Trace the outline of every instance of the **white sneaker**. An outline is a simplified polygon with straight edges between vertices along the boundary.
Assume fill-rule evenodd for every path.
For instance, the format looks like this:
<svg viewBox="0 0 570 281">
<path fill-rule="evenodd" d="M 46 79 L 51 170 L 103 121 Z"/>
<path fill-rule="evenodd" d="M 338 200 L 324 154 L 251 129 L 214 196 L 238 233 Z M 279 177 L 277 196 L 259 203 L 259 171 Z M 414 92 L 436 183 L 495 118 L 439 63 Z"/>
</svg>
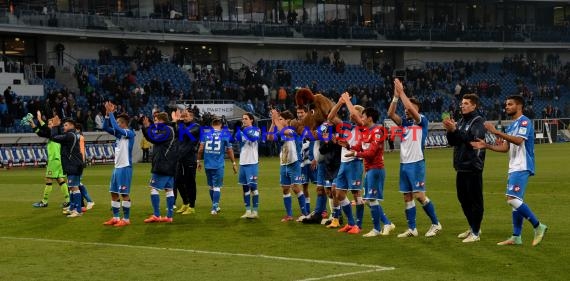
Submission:
<svg viewBox="0 0 570 281">
<path fill-rule="evenodd" d="M 383 236 L 386 236 L 390 234 L 390 232 L 396 228 L 396 227 L 392 222 L 391 224 L 383 226 L 381 232 L 379 233 Z"/>
<path fill-rule="evenodd" d="M 211 215 L 216 215 L 219 213 L 215 210 L 211 210 L 210 214 L 211 212 Z"/>
<path fill-rule="evenodd" d="M 471 229 L 468 229 L 467 231 L 460 233 L 457 237 L 457 238 L 462 239 L 464 239 L 471 235 L 472 233 Z"/>
<path fill-rule="evenodd" d="M 246 210 L 246 212 L 239 218 L 246 219 L 244 218 L 249 218 L 251 215 L 251 210 Z"/>
<path fill-rule="evenodd" d="M 470 229 L 466 231 L 462 233 L 461 233 L 456 237 L 460 239 L 464 239 L 467 238 L 471 233 L 472 235 L 472 230 Z M 481 230 L 479 230 L 479 235 L 481 234 Z"/>
<path fill-rule="evenodd" d="M 480 241 L 480 236 L 477 236 L 472 233 L 470 233 L 466 238 L 461 241 L 464 243 L 470 243 Z"/>
<path fill-rule="evenodd" d="M 296 222 L 301 222 L 307 217 L 304 215 L 299 216 L 296 220 Z"/>
<path fill-rule="evenodd" d="M 406 231 L 402 233 L 397 236 L 399 238 L 412 237 L 416 237 L 418 236 L 418 232 L 417 229 L 407 229 Z"/>
<path fill-rule="evenodd" d="M 251 211 L 250 217 L 249 215 L 247 218 L 248 219 L 255 219 L 259 218 L 258 213 L 257 211 Z"/>
<path fill-rule="evenodd" d="M 436 224 L 438 225 L 432 224 L 430 228 L 427 232 L 426 231 L 425 237 L 432 237 L 437 235 L 440 230 L 441 232 L 442 228 L 442 227 L 440 223 Z"/>
<path fill-rule="evenodd" d="M 82 213 L 79 213 L 75 210 L 74 210 L 68 215 L 66 216 L 69 218 L 73 218 L 82 216 Z"/>
<path fill-rule="evenodd" d="M 363 235 L 363 237 L 371 237 L 380 236 L 381 234 L 381 232 L 374 229 L 371 230 L 371 231 L 366 234 Z"/>
<path fill-rule="evenodd" d="M 94 202 L 88 202 L 86 206 L 87 211 L 88 210 L 91 210 L 95 204 Z"/>
</svg>

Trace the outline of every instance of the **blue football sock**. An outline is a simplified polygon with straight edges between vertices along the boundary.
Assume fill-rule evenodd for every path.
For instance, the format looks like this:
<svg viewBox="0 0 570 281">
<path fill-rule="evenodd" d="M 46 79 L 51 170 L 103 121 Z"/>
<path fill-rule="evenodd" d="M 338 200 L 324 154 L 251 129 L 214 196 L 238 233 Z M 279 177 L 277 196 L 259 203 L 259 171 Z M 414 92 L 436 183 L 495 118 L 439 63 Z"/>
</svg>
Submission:
<svg viewBox="0 0 570 281">
<path fill-rule="evenodd" d="M 405 211 L 408 227 L 410 229 L 415 229 L 416 227 L 416 210 L 415 203 L 412 201 L 408 202 L 406 202 L 406 206 L 407 204 Z"/>
<path fill-rule="evenodd" d="M 122 206 L 124 218 L 126 220 L 130 220 L 130 216 L 131 202 L 130 200 L 125 200 L 127 201 L 122 201 Z"/>
<path fill-rule="evenodd" d="M 327 196 L 323 194 L 324 195 L 318 195 L 317 199 L 316 204 L 315 212 L 319 214 L 326 210 Z"/>
<path fill-rule="evenodd" d="M 427 203 L 426 203 L 422 206 L 425 212 L 428 216 L 430 219 L 432 224 L 438 224 L 439 222 L 435 212 L 434 204 L 428 199 L 426 199 Z"/>
<path fill-rule="evenodd" d="M 242 186 L 243 190 L 243 196 L 244 200 L 245 208 L 249 210 L 250 209 L 251 201 L 251 193 L 250 188 L 248 185 L 244 185 Z"/>
<path fill-rule="evenodd" d="M 72 192 L 72 196 L 71 196 L 74 203 L 74 206 L 76 210 L 78 213 L 82 213 L 81 203 L 82 199 L 82 196 L 79 190 Z M 69 209 L 72 210 L 74 209 Z"/>
<path fill-rule="evenodd" d="M 252 188 L 252 197 L 253 211 L 258 211 L 259 201 L 259 193 L 256 187 L 254 188 L 256 189 Z"/>
<path fill-rule="evenodd" d="M 358 204 L 355 206 L 356 210 L 356 225 L 360 228 L 362 228 L 362 222 L 364 214 L 364 204 Z"/>
<path fill-rule="evenodd" d="M 173 216 L 173 212 L 175 201 L 173 191 L 168 191 L 166 195 L 167 214 L 166 216 L 169 218 L 172 218 Z"/>
<path fill-rule="evenodd" d="M 375 230 L 380 231 L 380 221 L 381 207 L 378 205 L 372 205 L 371 207 L 370 205 L 371 214 L 373 222 L 373 226 Z"/>
<path fill-rule="evenodd" d="M 308 214 L 312 211 L 311 210 L 310 198 L 306 197 L 305 198 L 305 210 L 306 214 Z"/>
<path fill-rule="evenodd" d="M 292 216 L 292 203 L 291 194 L 284 194 L 283 196 L 283 200 L 287 216 Z"/>
<path fill-rule="evenodd" d="M 341 212 L 341 207 L 339 206 L 333 206 L 333 218 L 337 218 L 337 220 L 340 216 Z"/>
<path fill-rule="evenodd" d="M 221 190 L 220 192 L 219 188 L 214 188 L 213 193 L 213 199 L 212 206 L 212 210 L 216 210 L 218 209 L 221 195 Z"/>
<path fill-rule="evenodd" d="M 355 225 L 355 221 L 352 212 L 352 206 L 350 201 L 346 198 L 341 203 L 341 207 L 347 218 L 348 224 L 348 225 L 353 226 Z"/>
<path fill-rule="evenodd" d="M 305 206 L 306 202 L 304 194 L 301 191 L 297 196 L 298 201 L 300 209 L 302 215 L 307 215 L 308 213 L 306 211 Z"/>
<path fill-rule="evenodd" d="M 518 206 L 517 211 L 525 218 L 531 223 L 534 228 L 538 227 L 540 223 L 539 222 L 539 221 L 526 203 L 524 203 L 519 207 Z"/>
<path fill-rule="evenodd" d="M 519 211 L 515 210 L 512 211 L 513 231 L 513 236 L 520 236 L 522 232 L 523 222 L 524 222 L 524 218 L 520 213 Z"/>
<path fill-rule="evenodd" d="M 79 188 L 80 192 L 83 197 L 88 202 L 93 202 L 92 198 L 91 198 L 85 185 L 81 184 L 80 183 Z"/>
<path fill-rule="evenodd" d="M 157 194 L 151 194 L 151 203 L 153 208 L 153 212 L 154 216 L 160 217 L 160 200 L 158 192 Z"/>
<path fill-rule="evenodd" d="M 120 218 L 120 210 L 121 202 L 119 201 L 111 201 L 112 211 L 114 219 L 115 218 Z"/>
<path fill-rule="evenodd" d="M 379 216 L 381 221 L 384 225 L 388 225 L 392 223 L 391 222 L 384 212 L 382 207 L 379 203 L 378 208 L 379 206 Z"/>
<path fill-rule="evenodd" d="M 210 188 L 209 191 L 210 198 L 213 203 L 213 194 L 214 192 L 212 188 Z"/>
</svg>

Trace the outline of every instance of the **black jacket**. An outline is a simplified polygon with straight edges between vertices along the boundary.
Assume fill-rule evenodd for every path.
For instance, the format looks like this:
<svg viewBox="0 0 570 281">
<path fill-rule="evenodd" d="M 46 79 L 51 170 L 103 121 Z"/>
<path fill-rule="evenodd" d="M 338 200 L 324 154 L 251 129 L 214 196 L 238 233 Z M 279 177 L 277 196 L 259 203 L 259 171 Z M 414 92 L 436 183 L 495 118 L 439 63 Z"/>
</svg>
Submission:
<svg viewBox="0 0 570 281">
<path fill-rule="evenodd" d="M 196 166 L 196 155 L 199 147 L 200 141 L 200 128 L 199 124 L 194 122 L 186 123 L 180 121 L 172 125 L 175 127 L 176 136 L 176 140 L 178 143 L 177 158 L 178 156 L 178 163 L 187 166 Z"/>
<path fill-rule="evenodd" d="M 33 131 L 40 137 L 46 138 L 50 138 L 51 134 L 51 130 L 48 126 L 47 123 L 42 124 L 44 125 L 38 126 Z"/>
<path fill-rule="evenodd" d="M 474 150 L 470 143 L 472 141 L 479 139 L 485 139 L 486 130 L 484 126 L 485 119 L 475 112 L 473 112 L 463 116 L 457 124 L 457 129 L 453 132 L 448 132 L 447 137 L 449 144 L 454 147 L 454 152 L 453 163 L 455 170 L 459 172 L 474 171 L 482 171 L 484 167 L 485 153 L 485 149 L 478 150 Z"/>
<path fill-rule="evenodd" d="M 83 157 L 81 153 L 80 144 L 80 136 L 74 129 L 59 135 L 58 128 L 52 128 L 52 133 L 50 137 L 50 140 L 61 144 L 61 158 L 62 166 L 63 170 L 66 175 L 74 175 L 78 176 L 82 175 L 83 169 Z"/>
<path fill-rule="evenodd" d="M 341 153 L 342 147 L 336 144 L 331 141 L 327 142 L 323 141 L 320 141 L 319 151 L 321 158 L 318 165 L 324 164 L 326 168 L 325 171 L 325 179 L 331 181 L 335 178 L 337 174 L 340 167 L 341 161 Z"/>
<path fill-rule="evenodd" d="M 175 129 L 171 126 L 167 124 L 158 124 L 155 126 L 151 125 L 150 127 L 142 129 L 143 134 L 146 139 L 154 145 L 153 150 L 152 167 L 151 172 L 155 174 L 167 176 L 174 176 L 176 172 L 177 152 L 178 142 L 175 135 Z"/>
</svg>

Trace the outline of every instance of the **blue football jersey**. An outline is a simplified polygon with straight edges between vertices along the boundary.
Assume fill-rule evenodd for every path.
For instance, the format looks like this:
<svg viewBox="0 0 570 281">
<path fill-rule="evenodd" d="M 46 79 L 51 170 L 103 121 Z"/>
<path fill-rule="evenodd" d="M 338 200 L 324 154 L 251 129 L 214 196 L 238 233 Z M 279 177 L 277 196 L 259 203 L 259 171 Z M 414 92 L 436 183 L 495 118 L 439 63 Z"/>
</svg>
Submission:
<svg viewBox="0 0 570 281">
<path fill-rule="evenodd" d="M 529 171 L 533 176 L 535 172 L 534 147 L 534 130 L 532 120 L 523 115 L 516 120 L 506 129 L 506 133 L 510 135 L 523 138 L 525 140 L 521 145 L 509 144 L 509 173 L 519 171 Z"/>
<path fill-rule="evenodd" d="M 230 137 L 225 135 L 222 130 L 212 130 L 202 134 L 201 142 L 204 146 L 204 167 L 207 169 L 214 169 L 223 168 L 225 163 L 224 157 L 226 150 L 231 149 Z"/>
</svg>

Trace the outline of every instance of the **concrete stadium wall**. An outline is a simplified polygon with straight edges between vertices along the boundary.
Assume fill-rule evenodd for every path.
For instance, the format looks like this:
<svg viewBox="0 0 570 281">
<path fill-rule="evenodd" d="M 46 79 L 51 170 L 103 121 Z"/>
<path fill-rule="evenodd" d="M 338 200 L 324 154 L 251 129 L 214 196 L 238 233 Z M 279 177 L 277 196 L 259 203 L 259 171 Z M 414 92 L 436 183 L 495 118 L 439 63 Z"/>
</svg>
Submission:
<svg viewBox="0 0 570 281">
<path fill-rule="evenodd" d="M 60 42 L 64 45 L 66 53 L 77 59 L 98 59 L 98 52 L 104 47 L 111 49 L 113 56 L 118 54 L 117 48 L 118 40 L 102 40 L 76 39 L 72 40 L 68 39 L 62 39 L 60 40 L 52 38 L 46 40 L 45 48 L 43 53 L 38 56 L 48 58 L 56 56 L 52 53 L 55 49 L 55 46 Z M 153 46 L 162 51 L 162 54 L 171 57 L 174 52 L 174 47 L 173 43 L 161 43 L 154 41 L 142 42 L 134 41 L 130 41 L 126 43 L 129 47 L 128 52 L 130 56 L 139 45 L 142 49 L 148 46 Z"/>
<path fill-rule="evenodd" d="M 311 46 L 287 46 L 279 47 L 263 46 L 241 45 L 228 45 L 228 58 L 237 57 L 243 57 L 252 62 L 256 62 L 262 58 L 265 60 L 306 60 L 306 50 L 312 51 L 313 47 Z M 345 48 L 340 48 L 340 53 L 346 64 L 361 64 L 361 53 L 360 48 L 355 47 L 353 48 Z M 319 60 L 325 55 L 328 55 L 329 50 L 334 50 L 334 48 L 317 48 Z"/>
<path fill-rule="evenodd" d="M 459 60 L 475 62 L 477 61 L 484 62 L 482 61 L 493 62 L 502 62 L 504 57 L 507 56 L 511 57 L 517 54 L 524 54 L 528 51 L 533 52 L 532 50 L 522 50 L 510 51 L 494 50 L 496 51 L 488 50 L 452 50 L 448 49 L 442 50 L 436 50 L 432 49 L 428 50 L 412 49 L 406 49 L 403 54 L 404 56 L 404 61 L 417 60 L 428 62 L 450 62 L 455 60 Z M 570 52 L 558 52 L 539 50 L 536 52 L 543 57 L 545 61 L 547 54 L 556 53 L 560 55 L 560 59 L 563 63 L 570 61 Z"/>
</svg>

